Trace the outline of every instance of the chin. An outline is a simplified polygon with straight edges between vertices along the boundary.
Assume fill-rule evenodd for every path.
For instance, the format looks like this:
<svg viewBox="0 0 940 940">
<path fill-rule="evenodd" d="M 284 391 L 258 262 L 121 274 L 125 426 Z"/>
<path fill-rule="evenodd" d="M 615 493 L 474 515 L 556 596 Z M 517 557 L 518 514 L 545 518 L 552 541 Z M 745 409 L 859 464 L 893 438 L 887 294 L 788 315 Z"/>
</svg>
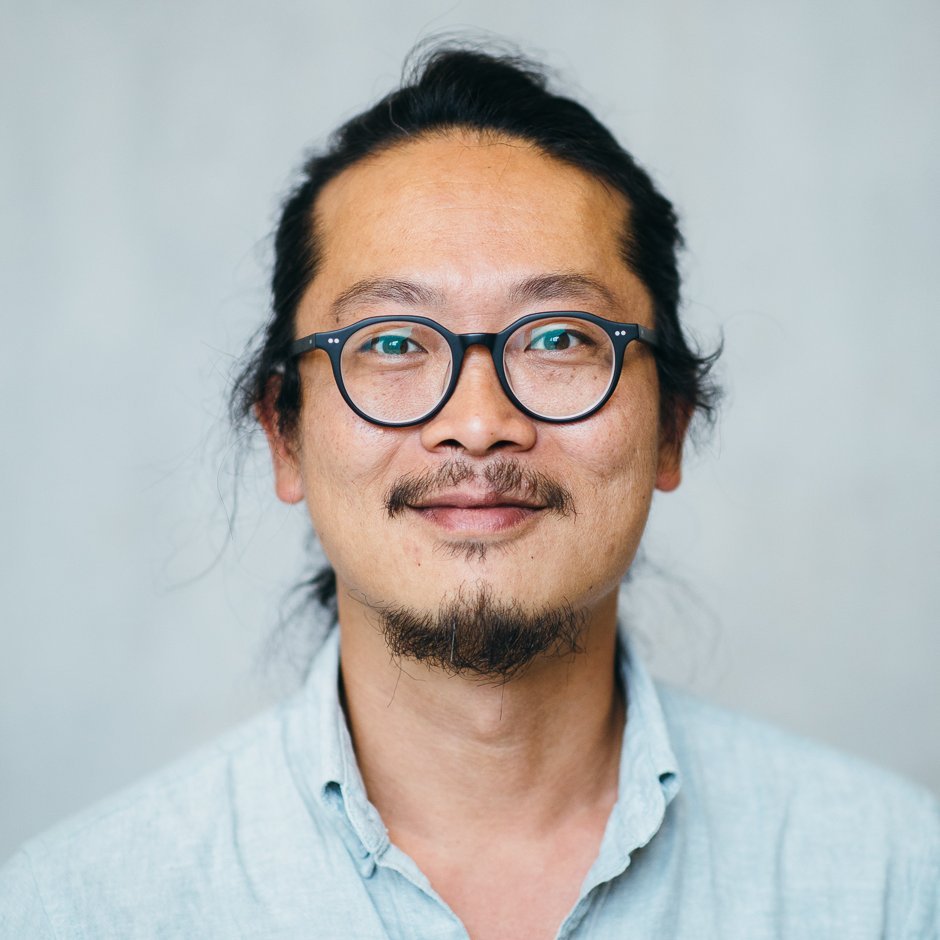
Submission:
<svg viewBox="0 0 940 940">
<path fill-rule="evenodd" d="M 428 609 L 426 602 L 418 606 L 394 603 L 375 607 L 389 649 L 393 657 L 410 659 L 453 675 L 473 676 L 484 681 L 508 681 L 527 669 L 536 660 L 545 657 L 568 657 L 583 651 L 583 630 L 589 619 L 587 610 L 573 607 L 564 599 L 556 602 L 542 598 L 538 604 L 528 604 L 520 597 L 504 595 L 484 578 L 466 582 L 454 591 L 440 597 L 435 609 Z"/>
<path fill-rule="evenodd" d="M 476 563 L 479 572 L 479 565 L 498 557 L 510 555 L 511 551 L 510 546 L 501 541 L 495 542 L 480 538 L 468 538 L 456 540 L 440 540 L 435 547 L 435 555 L 466 561 L 470 563 Z"/>
</svg>

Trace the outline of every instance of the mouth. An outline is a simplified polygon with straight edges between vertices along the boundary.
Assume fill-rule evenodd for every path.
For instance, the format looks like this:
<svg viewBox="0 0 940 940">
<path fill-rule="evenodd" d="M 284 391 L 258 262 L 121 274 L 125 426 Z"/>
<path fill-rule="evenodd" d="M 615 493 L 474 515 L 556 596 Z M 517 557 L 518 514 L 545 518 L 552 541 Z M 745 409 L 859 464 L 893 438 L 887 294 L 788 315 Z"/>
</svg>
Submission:
<svg viewBox="0 0 940 940">
<path fill-rule="evenodd" d="M 545 510 L 545 506 L 522 497 L 515 497 L 502 494 L 485 494 L 461 492 L 453 492 L 439 495 L 409 506 L 409 510 L 440 529 L 465 536 L 501 533 L 521 526 Z"/>
</svg>

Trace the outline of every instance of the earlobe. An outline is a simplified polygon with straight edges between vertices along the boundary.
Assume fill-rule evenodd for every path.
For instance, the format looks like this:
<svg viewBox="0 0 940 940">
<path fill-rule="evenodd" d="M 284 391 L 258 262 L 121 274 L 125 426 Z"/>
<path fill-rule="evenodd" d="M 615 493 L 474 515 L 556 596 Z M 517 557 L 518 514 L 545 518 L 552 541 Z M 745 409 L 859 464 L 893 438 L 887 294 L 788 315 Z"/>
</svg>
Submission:
<svg viewBox="0 0 940 940">
<path fill-rule="evenodd" d="M 302 477 L 296 460 L 293 455 L 282 448 L 282 442 L 274 443 L 269 437 L 269 444 L 271 450 L 275 481 L 275 491 L 278 498 L 283 502 L 289 504 L 295 504 L 301 502 L 305 496 Z"/>
<path fill-rule="evenodd" d="M 679 487 L 682 475 L 681 469 L 683 445 L 691 415 L 687 409 L 679 407 L 673 421 L 663 427 L 660 436 L 657 473 L 655 487 L 662 492 L 671 492 Z"/>
<path fill-rule="evenodd" d="M 678 449 L 673 445 L 663 444 L 660 449 L 659 460 L 656 477 L 655 488 L 663 492 L 671 492 L 678 488 L 681 481 L 681 444 Z"/>
<path fill-rule="evenodd" d="M 276 496 L 284 503 L 295 504 L 303 500 L 305 495 L 302 476 L 294 443 L 286 436 L 280 426 L 275 404 L 280 384 L 279 377 L 272 377 L 268 384 L 264 399 L 256 404 L 255 409 L 256 416 L 264 431 L 269 448 L 274 475 Z"/>
</svg>

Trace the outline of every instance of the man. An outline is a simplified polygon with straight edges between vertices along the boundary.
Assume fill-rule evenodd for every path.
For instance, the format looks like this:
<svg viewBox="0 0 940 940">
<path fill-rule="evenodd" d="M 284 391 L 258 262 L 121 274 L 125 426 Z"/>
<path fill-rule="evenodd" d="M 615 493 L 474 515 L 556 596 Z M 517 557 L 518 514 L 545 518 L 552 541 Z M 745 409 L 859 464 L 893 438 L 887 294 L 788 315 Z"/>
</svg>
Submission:
<svg viewBox="0 0 940 940">
<path fill-rule="evenodd" d="M 707 359 L 690 351 L 678 322 L 677 229 L 672 207 L 603 127 L 582 106 L 549 93 L 533 67 L 468 51 L 442 50 L 429 57 L 413 81 L 341 129 L 286 203 L 277 235 L 271 323 L 238 388 L 241 413 L 256 415 L 269 441 L 278 498 L 306 505 L 331 566 L 315 582 L 319 599 L 336 610 L 338 625 L 318 652 L 302 694 L 196 756 L 24 847 L 2 878 L 3 936 L 30 937 L 721 937 L 937 937 L 940 839 L 934 800 L 888 776 L 654 685 L 617 627 L 617 590 L 636 553 L 654 491 L 679 485 L 682 442 L 691 417 L 712 407 Z"/>
</svg>

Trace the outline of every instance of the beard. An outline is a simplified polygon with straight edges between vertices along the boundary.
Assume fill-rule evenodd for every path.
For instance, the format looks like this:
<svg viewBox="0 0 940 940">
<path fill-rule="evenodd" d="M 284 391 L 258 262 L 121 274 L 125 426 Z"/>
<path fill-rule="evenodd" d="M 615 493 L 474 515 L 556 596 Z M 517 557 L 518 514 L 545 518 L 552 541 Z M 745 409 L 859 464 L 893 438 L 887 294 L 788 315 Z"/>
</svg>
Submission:
<svg viewBox="0 0 940 940">
<path fill-rule="evenodd" d="M 465 584 L 444 598 L 437 610 L 429 612 L 405 606 L 370 604 L 378 616 L 391 654 L 438 668 L 449 674 L 473 677 L 486 681 L 504 682 L 518 675 L 538 657 L 563 657 L 581 652 L 582 633 L 587 620 L 587 611 L 573 609 L 569 604 L 531 609 L 513 600 L 500 600 L 484 580 Z M 402 515 L 411 506 L 446 489 L 466 483 L 483 484 L 489 496 L 522 496 L 537 503 L 543 511 L 565 517 L 576 513 L 571 492 L 562 484 L 548 475 L 531 469 L 512 457 L 498 456 L 482 466 L 461 457 L 449 459 L 439 467 L 399 479 L 386 494 L 385 505 L 389 520 Z M 465 555 L 467 560 L 483 561 L 493 545 L 483 540 L 442 540 L 437 548 L 455 556 Z"/>
<path fill-rule="evenodd" d="M 440 669 L 449 674 L 476 678 L 486 681 L 505 682 L 517 676 L 538 657 L 564 657 L 582 652 L 582 635 L 587 619 L 586 611 L 573 609 L 569 604 L 526 611 L 518 602 L 498 600 L 486 584 L 478 582 L 474 588 L 463 586 L 452 598 L 445 598 L 436 612 L 424 612 L 404 607 L 376 607 L 388 647 L 393 656 L 405 658 Z"/>
</svg>

